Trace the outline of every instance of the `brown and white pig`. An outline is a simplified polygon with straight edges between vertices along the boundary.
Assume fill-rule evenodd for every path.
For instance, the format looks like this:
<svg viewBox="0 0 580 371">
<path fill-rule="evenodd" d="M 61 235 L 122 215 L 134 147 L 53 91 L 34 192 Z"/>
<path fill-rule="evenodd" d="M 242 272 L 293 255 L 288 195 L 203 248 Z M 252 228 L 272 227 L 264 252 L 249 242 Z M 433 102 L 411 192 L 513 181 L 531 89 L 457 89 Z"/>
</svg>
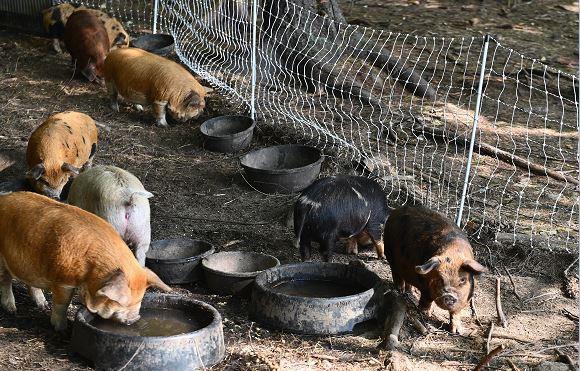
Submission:
<svg viewBox="0 0 580 371">
<path fill-rule="evenodd" d="M 201 85 L 184 67 L 173 61 L 137 48 L 123 48 L 112 51 L 106 58 L 104 68 L 105 81 L 110 98 L 112 110 L 119 112 L 119 94 L 129 102 L 140 105 L 151 105 L 156 119 L 156 124 L 163 127 L 167 126 L 166 111 L 177 121 L 183 122 L 200 115 L 205 107 L 206 88 Z"/>
<path fill-rule="evenodd" d="M 28 143 L 26 158 L 28 169 L 27 175 L 31 187 L 37 192 L 53 198 L 58 198 L 63 188 L 70 178 L 76 176 L 84 168 L 90 167 L 97 148 L 98 131 L 94 120 L 86 114 L 72 111 L 68 111 L 52 115 L 32 133 Z"/>
<path fill-rule="evenodd" d="M 71 56 L 73 64 L 75 68 L 75 75 L 79 72 L 91 82 L 102 83 L 104 61 L 110 49 L 109 40 L 106 30 L 102 22 L 93 12 L 84 9 L 75 11 L 69 18 L 65 26 L 64 39 L 65 44 Z"/>
<path fill-rule="evenodd" d="M 320 249 L 323 260 L 328 261 L 337 241 L 342 238 L 347 238 L 347 248 L 349 253 L 354 254 L 358 253 L 358 244 L 372 243 L 379 259 L 384 258 L 384 252 L 382 234 L 384 224 L 389 212 L 383 190 L 375 181 L 365 177 L 340 175 L 319 179 L 303 191 L 295 204 L 294 213 L 294 230 L 296 239 L 295 245 L 299 248 L 302 260 L 310 260 L 311 252 L 311 243 L 316 242 L 320 244 Z"/>
<path fill-rule="evenodd" d="M 58 332 L 68 327 L 66 313 L 75 289 L 88 310 L 106 319 L 111 319 L 124 324 L 131 324 L 138 320 L 142 298 L 147 287 L 156 287 L 166 291 L 172 291 L 151 271 L 141 266 L 114 228 L 107 222 L 95 215 L 74 206 L 61 203 L 44 196 L 28 192 L 16 192 L 0 196 L 0 303 L 5 310 L 12 313 L 17 310 L 12 290 L 12 278 L 26 283 L 29 287 L 34 301 L 40 307 L 47 307 L 42 288 L 52 291 L 53 305 L 50 322 Z"/>
<path fill-rule="evenodd" d="M 81 5 L 75 4 L 64 3 L 49 8 L 42 11 L 43 24 L 46 31 L 52 39 L 54 52 L 62 53 L 59 40 L 63 40 L 65 27 L 69 17 L 75 11 L 84 9 L 89 11 L 95 15 L 102 23 L 107 33 L 109 41 L 110 48 L 128 46 L 130 41 L 130 37 L 120 22 L 115 18 L 106 13 L 96 9 L 88 9 Z"/>
<path fill-rule="evenodd" d="M 63 39 L 65 27 L 68 19 L 73 12 L 79 9 L 83 9 L 84 7 L 77 4 L 64 3 L 49 8 L 42 11 L 43 26 L 48 34 L 52 39 L 52 45 L 54 50 L 58 53 L 63 53 L 59 41 Z"/>
<path fill-rule="evenodd" d="M 450 313 L 450 331 L 459 334 L 462 330 L 460 314 L 472 298 L 475 286 L 474 276 L 486 272 L 486 268 L 475 260 L 471 246 L 465 234 L 450 220 L 436 212 L 420 206 L 405 206 L 393 211 L 385 224 L 384 237 L 385 254 L 390 265 L 395 286 L 404 291 L 412 286 L 416 287 L 420 292 L 419 307 L 427 316 L 431 315 L 433 302 Z"/>
<path fill-rule="evenodd" d="M 70 187 L 67 202 L 99 216 L 111 224 L 116 230 L 134 253 L 139 263 L 144 266 L 147 252 L 149 248 L 151 238 L 149 198 L 154 195 L 146 191 L 139 179 L 129 172 L 114 166 L 95 166 L 83 172 L 75 178 Z"/>
</svg>

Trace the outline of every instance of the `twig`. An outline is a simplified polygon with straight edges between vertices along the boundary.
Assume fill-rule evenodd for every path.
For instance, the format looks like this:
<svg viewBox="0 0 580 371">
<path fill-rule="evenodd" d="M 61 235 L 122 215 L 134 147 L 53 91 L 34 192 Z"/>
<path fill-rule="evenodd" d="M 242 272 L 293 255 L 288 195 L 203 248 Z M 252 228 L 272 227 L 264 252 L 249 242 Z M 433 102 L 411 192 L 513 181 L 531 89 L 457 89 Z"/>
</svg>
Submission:
<svg viewBox="0 0 580 371">
<path fill-rule="evenodd" d="M 562 315 L 563 315 L 574 322 L 578 322 L 579 321 L 579 317 L 576 315 L 572 313 L 566 309 L 564 309 L 561 311 Z"/>
<path fill-rule="evenodd" d="M 564 276 L 567 276 L 570 269 L 577 263 L 580 258 L 580 257 L 577 257 L 564 271 Z"/>
<path fill-rule="evenodd" d="M 562 353 L 560 350 L 556 349 L 555 352 L 558 356 L 559 360 L 573 367 L 574 367 L 574 362 L 569 355 Z"/>
<path fill-rule="evenodd" d="M 522 301 L 522 297 L 521 296 L 518 292 L 517 288 L 513 280 L 513 278 L 511 274 L 508 269 L 504 266 L 504 270 L 505 270 L 507 274 L 513 289 L 514 294 L 520 302 Z"/>
<path fill-rule="evenodd" d="M 141 342 L 139 346 L 131 357 L 118 371 L 121 371 L 125 369 L 132 361 L 141 350 L 143 348 L 144 344 L 144 342 Z"/>
<path fill-rule="evenodd" d="M 491 341 L 494 328 L 494 324 L 492 320 L 491 322 L 487 338 L 486 347 L 486 353 L 489 353 L 490 351 L 490 343 Z"/>
<path fill-rule="evenodd" d="M 507 320 L 504 313 L 502 308 L 501 297 L 501 280 L 498 276 L 496 279 L 496 306 L 497 312 L 500 322 L 501 326 L 505 328 L 507 327 Z"/>
<path fill-rule="evenodd" d="M 476 322 L 478 326 L 482 327 L 482 325 L 479 319 L 477 310 L 475 302 L 475 295 L 471 298 L 470 302 L 471 316 L 475 318 L 475 322 Z"/>
<path fill-rule="evenodd" d="M 492 359 L 494 357 L 504 350 L 505 346 L 501 344 L 483 357 L 483 358 L 479 363 L 474 369 L 474 371 L 481 371 Z"/>
<path fill-rule="evenodd" d="M 499 333 L 497 331 L 494 333 L 494 337 L 497 338 L 512 340 L 517 341 L 523 343 L 531 343 L 532 341 L 515 335 L 511 335 Z"/>
<path fill-rule="evenodd" d="M 219 219 L 205 218 L 200 218 L 181 216 L 161 215 L 161 217 L 171 219 L 181 219 L 186 220 L 206 222 L 210 223 L 231 224 L 248 226 L 261 225 L 269 225 L 273 223 L 273 221 L 253 222 L 242 222 L 223 220 Z"/>
<path fill-rule="evenodd" d="M 520 369 L 509 359 L 507 359 L 507 362 L 510 367 L 512 370 L 513 371 L 520 371 Z"/>
<path fill-rule="evenodd" d="M 526 303 L 532 300 L 540 298 L 545 296 L 552 295 L 558 295 L 559 293 L 560 292 L 553 291 L 551 292 L 544 293 L 536 296 L 533 296 L 529 298 L 523 300 L 524 303 Z"/>
</svg>

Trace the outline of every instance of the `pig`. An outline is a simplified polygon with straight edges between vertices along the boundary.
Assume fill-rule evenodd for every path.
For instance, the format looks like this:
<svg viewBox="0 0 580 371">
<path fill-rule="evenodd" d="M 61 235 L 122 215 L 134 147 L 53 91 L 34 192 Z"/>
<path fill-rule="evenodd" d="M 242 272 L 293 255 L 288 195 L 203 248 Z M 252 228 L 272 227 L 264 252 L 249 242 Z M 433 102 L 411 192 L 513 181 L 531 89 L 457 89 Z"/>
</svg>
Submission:
<svg viewBox="0 0 580 371">
<path fill-rule="evenodd" d="M 386 258 L 390 266 L 395 286 L 402 291 L 410 290 L 412 285 L 420 291 L 419 309 L 427 316 L 431 315 L 433 302 L 450 313 L 450 332 L 455 333 L 462 333 L 461 312 L 470 302 L 475 288 L 474 277 L 486 272 L 486 268 L 475 260 L 471 246 L 465 234 L 450 220 L 438 213 L 421 206 L 404 206 L 393 211 L 384 226 L 384 242 Z"/>
<path fill-rule="evenodd" d="M 103 318 L 129 325 L 138 320 L 142 298 L 148 287 L 155 287 L 167 292 L 172 291 L 156 274 L 139 264 L 128 247 L 111 225 L 99 217 L 86 211 L 31 192 L 16 192 L 0 195 L 0 304 L 9 314 L 17 311 L 12 289 L 12 278 L 27 283 L 34 303 L 41 308 L 46 308 L 47 304 L 42 289 L 51 290 L 53 300 L 51 323 L 58 332 L 67 328 L 67 309 L 76 288 L 81 300 L 88 310 Z"/>
<path fill-rule="evenodd" d="M 26 158 L 28 168 L 27 177 L 32 190 L 53 198 L 58 198 L 69 179 L 79 174 L 81 170 L 90 167 L 97 149 L 98 130 L 93 119 L 85 114 L 72 111 L 68 111 L 52 115 L 32 133 L 28 142 Z"/>
<path fill-rule="evenodd" d="M 60 40 L 63 40 L 65 27 L 69 17 L 77 10 L 86 10 L 94 14 L 101 22 L 106 30 L 111 48 L 129 46 L 130 38 L 123 26 L 117 19 L 99 10 L 93 9 L 88 9 L 82 5 L 71 3 L 63 3 L 44 10 L 42 12 L 43 24 L 47 33 L 52 39 L 52 45 L 55 52 L 62 53 L 60 44 Z"/>
<path fill-rule="evenodd" d="M 123 48 L 112 51 L 106 58 L 104 67 L 105 83 L 109 94 L 111 107 L 114 111 L 119 112 L 118 100 L 120 95 L 128 101 L 138 105 L 148 104 L 152 106 L 157 126 L 167 127 L 166 114 L 167 109 L 175 121 L 183 122 L 199 116 L 205 107 L 205 99 L 206 91 L 212 90 L 202 86 L 187 70 L 177 63 L 162 57 L 137 48 Z"/>
<path fill-rule="evenodd" d="M 69 18 L 65 26 L 64 39 L 65 45 L 71 56 L 73 64 L 75 67 L 75 76 L 79 73 L 91 82 L 102 83 L 104 61 L 110 49 L 109 40 L 105 27 L 95 14 L 87 10 L 76 10 Z"/>
<path fill-rule="evenodd" d="M 43 26 L 48 34 L 52 39 L 52 46 L 54 51 L 58 53 L 63 53 L 59 41 L 63 39 L 65 27 L 68 19 L 73 12 L 78 9 L 83 9 L 84 7 L 77 4 L 64 3 L 49 8 L 42 11 Z"/>
<path fill-rule="evenodd" d="M 111 224 L 117 231 L 134 253 L 139 263 L 143 266 L 145 265 L 145 255 L 149 248 L 151 238 L 149 198 L 154 195 L 146 191 L 139 179 L 129 172 L 114 166 L 96 166 L 83 172 L 74 179 L 69 190 L 67 202 L 99 216 Z"/>
<path fill-rule="evenodd" d="M 311 255 L 311 242 L 318 242 L 323 260 L 328 261 L 337 241 L 341 238 L 347 238 L 347 252 L 353 254 L 358 253 L 358 245 L 370 242 L 374 245 L 378 258 L 383 260 L 384 254 L 382 236 L 383 226 L 389 212 L 383 190 L 375 181 L 361 176 L 347 176 L 341 175 L 319 179 L 303 191 L 295 204 L 294 211 L 294 218 L 295 246 L 299 249 L 302 261 L 309 260 Z"/>
</svg>

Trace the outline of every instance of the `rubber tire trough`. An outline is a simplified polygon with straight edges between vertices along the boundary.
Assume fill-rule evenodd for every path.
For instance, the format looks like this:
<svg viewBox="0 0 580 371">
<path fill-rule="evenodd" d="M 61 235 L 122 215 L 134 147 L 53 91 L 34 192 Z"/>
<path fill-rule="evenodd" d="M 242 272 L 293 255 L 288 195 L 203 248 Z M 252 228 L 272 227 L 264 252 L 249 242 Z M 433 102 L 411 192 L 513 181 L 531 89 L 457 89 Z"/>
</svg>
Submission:
<svg viewBox="0 0 580 371">
<path fill-rule="evenodd" d="M 230 153 L 240 151 L 248 147 L 251 142 L 255 125 L 254 121 L 248 116 L 230 115 L 228 116 L 222 116 L 213 118 L 206 121 L 201 125 L 200 130 L 204 139 L 204 148 L 210 151 L 225 153 Z"/>
<path fill-rule="evenodd" d="M 264 148 L 253 151 L 241 157 L 240 162 L 245 172 L 247 179 L 251 186 L 265 193 L 292 193 L 300 191 L 306 188 L 318 177 L 323 159 L 322 154 L 318 149 L 313 147 L 295 144 L 282 145 Z"/>
<path fill-rule="evenodd" d="M 172 239 L 160 240 L 152 242 L 146 256 L 146 266 L 152 270 L 167 284 L 184 284 L 196 282 L 201 280 L 203 276 L 203 272 L 201 266 L 202 259 L 214 253 L 215 249 L 213 245 L 205 241 L 179 238 L 181 239 Z"/>
<path fill-rule="evenodd" d="M 150 34 L 141 36 L 130 41 L 130 46 L 132 47 L 139 48 L 152 53 L 162 56 L 166 56 L 170 54 L 174 51 L 174 39 L 172 35 L 166 34 Z"/>
<path fill-rule="evenodd" d="M 200 301 L 167 294 L 146 294 L 142 302 L 142 307 L 156 307 L 194 310 L 208 317 L 208 325 L 196 331 L 179 335 L 163 337 L 145 337 L 116 334 L 98 329 L 89 324 L 94 315 L 83 307 L 77 312 L 73 326 L 71 343 L 73 350 L 88 359 L 92 360 L 96 369 L 120 369 L 129 370 L 160 369 L 171 370 L 200 369 L 210 367 L 220 362 L 225 357 L 225 347 L 223 333 L 222 320 L 218 311 L 210 305 Z"/>
<path fill-rule="evenodd" d="M 347 265 L 338 263 L 317 263 L 310 262 L 284 265 L 264 271 L 256 277 L 252 293 L 250 308 L 250 315 L 256 321 L 268 327 L 279 329 L 301 334 L 340 334 L 352 332 L 357 324 L 381 317 L 383 305 L 383 299 L 386 288 L 381 280 L 376 274 L 356 263 L 352 263 Z M 354 295 L 330 298 L 305 297 L 288 295 L 274 291 L 271 287 L 278 282 L 289 280 L 308 280 L 345 281 L 359 285 L 366 290 Z"/>
</svg>

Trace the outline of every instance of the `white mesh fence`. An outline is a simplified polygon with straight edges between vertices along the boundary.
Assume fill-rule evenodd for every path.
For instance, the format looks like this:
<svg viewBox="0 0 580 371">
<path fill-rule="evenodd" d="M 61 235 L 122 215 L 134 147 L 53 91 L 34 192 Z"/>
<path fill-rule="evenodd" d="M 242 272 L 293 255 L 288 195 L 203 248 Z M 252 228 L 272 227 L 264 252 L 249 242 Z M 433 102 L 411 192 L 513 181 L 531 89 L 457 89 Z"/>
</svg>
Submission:
<svg viewBox="0 0 580 371">
<path fill-rule="evenodd" d="M 322 9 L 304 9 L 290 0 L 259 0 L 256 9 L 255 90 L 252 89 L 253 13 L 252 0 L 158 0 L 158 31 L 174 35 L 177 54 L 182 62 L 244 110 L 249 111 L 253 97 L 259 125 L 280 134 L 293 133 L 292 139 L 313 144 L 331 155 L 363 165 L 368 174 L 383 183 L 392 206 L 420 202 L 453 218 L 457 216 L 461 201 L 482 64 L 484 38 L 458 38 L 424 37 L 389 32 L 347 24 L 327 2 L 321 2 Z M 578 239 L 578 79 L 527 57 L 491 39 L 489 43 L 480 112 L 461 226 L 477 237 L 484 234 L 508 241 L 525 241 L 551 248 L 574 249 Z M 88 6 L 104 8 L 139 31 L 152 29 L 152 1 L 82 1 Z"/>
</svg>

